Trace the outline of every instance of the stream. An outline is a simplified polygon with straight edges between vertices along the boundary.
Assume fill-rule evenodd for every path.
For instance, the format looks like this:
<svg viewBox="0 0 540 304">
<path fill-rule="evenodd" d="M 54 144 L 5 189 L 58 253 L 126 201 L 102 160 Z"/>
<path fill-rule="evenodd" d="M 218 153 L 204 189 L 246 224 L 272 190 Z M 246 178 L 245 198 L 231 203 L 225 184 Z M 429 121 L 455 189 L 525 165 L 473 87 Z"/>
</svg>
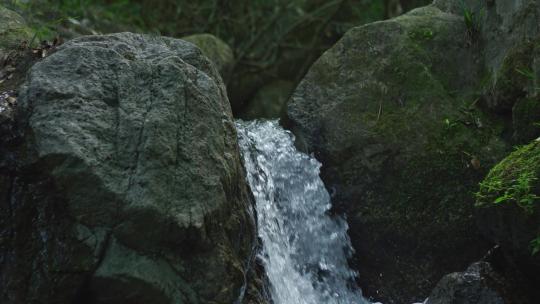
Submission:
<svg viewBox="0 0 540 304">
<path fill-rule="evenodd" d="M 247 173 L 247 180 L 255 198 L 258 227 L 258 235 L 262 242 L 262 247 L 257 257 L 262 261 L 268 281 L 268 290 L 274 304 L 368 304 L 355 282 L 357 273 L 349 268 L 347 260 L 353 252 L 347 232 L 348 226 L 343 217 L 330 215 L 329 211 L 331 207 L 330 196 L 319 176 L 321 164 L 313 157 L 295 150 L 293 135 L 279 126 L 278 121 L 238 121 L 237 126 L 240 146 Z"/>
</svg>

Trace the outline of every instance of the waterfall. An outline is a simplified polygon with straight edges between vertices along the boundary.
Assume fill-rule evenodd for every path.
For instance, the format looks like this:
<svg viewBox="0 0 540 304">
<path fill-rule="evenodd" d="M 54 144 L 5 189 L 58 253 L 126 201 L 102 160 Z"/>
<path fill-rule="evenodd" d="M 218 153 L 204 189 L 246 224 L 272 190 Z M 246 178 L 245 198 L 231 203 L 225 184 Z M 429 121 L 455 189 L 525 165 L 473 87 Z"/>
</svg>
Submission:
<svg viewBox="0 0 540 304">
<path fill-rule="evenodd" d="M 268 288 L 274 304 L 367 304 L 355 282 L 356 273 L 348 267 L 347 259 L 352 252 L 349 238 L 346 232 L 348 228 L 346 221 L 341 217 L 329 215 L 330 197 L 319 175 L 321 164 L 313 157 L 295 150 L 293 135 L 280 127 L 277 121 L 254 121 L 248 122 L 238 121 L 237 126 L 240 145 L 247 173 L 247 180 L 255 198 L 259 237 L 262 241 L 262 248 L 258 255 L 264 266 L 269 284 Z"/>
</svg>

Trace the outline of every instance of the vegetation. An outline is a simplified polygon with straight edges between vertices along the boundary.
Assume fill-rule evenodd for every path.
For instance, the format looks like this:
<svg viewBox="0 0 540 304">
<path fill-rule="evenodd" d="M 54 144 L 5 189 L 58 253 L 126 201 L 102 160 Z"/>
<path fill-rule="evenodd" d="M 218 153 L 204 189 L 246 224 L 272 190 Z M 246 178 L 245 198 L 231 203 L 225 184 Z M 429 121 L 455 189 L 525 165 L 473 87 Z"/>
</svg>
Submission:
<svg viewBox="0 0 540 304">
<path fill-rule="evenodd" d="M 140 32 L 151 32 L 170 36 L 181 37 L 196 33 L 211 33 L 233 46 L 237 55 L 243 60 L 263 59 L 261 64 L 270 64 L 279 48 L 309 48 L 322 42 L 316 40 L 330 40 L 324 46 L 329 46 L 347 30 L 356 25 L 381 19 L 384 15 L 383 1 L 345 0 L 317 0 L 313 1 L 301 0 L 278 0 L 230 1 L 206 0 L 201 1 L 169 0 L 152 1 L 148 0 L 57 0 L 43 1 L 10 0 L 4 2 L 23 13 L 29 22 L 40 29 L 41 36 L 46 37 L 62 27 L 71 27 L 80 25 L 90 31 L 109 32 L 121 29 Z"/>
<path fill-rule="evenodd" d="M 518 205 L 530 218 L 537 211 L 540 205 L 540 182 L 538 178 L 540 175 L 540 142 L 536 141 L 532 143 L 519 148 L 492 169 L 485 180 L 480 183 L 480 190 L 476 194 L 478 207 L 492 207 L 500 205 Z M 530 242 L 533 255 L 540 252 L 540 236 Z"/>
<path fill-rule="evenodd" d="M 482 3 L 481 2 L 477 2 L 475 7 L 471 7 L 462 0 L 461 3 L 461 7 L 463 14 L 464 21 L 467 29 L 467 35 L 469 40 L 471 44 L 475 41 L 480 31 L 480 26 L 481 22 L 480 21 L 483 16 L 485 12 L 481 9 Z"/>
<path fill-rule="evenodd" d="M 175 37 L 180 37 L 200 33 L 212 34 L 224 41 L 232 48 L 235 58 L 232 68 L 233 82 L 228 84 L 230 96 L 234 107 L 237 100 L 243 103 L 255 95 L 256 91 L 264 84 L 274 80 L 283 80 L 298 82 L 316 59 L 339 39 L 346 31 L 355 26 L 385 18 L 387 6 L 396 1 L 346 0 L 244 0 L 234 1 L 212 0 L 190 1 L 182 0 L 62 0 L 3 0 L 5 4 L 19 11 L 35 29 L 40 40 L 50 40 L 58 33 L 65 36 L 85 34 L 127 31 L 153 33 Z M 427 4 L 431 0 L 401 0 L 401 6 L 406 10 L 418 5 Z"/>
<path fill-rule="evenodd" d="M 529 213 L 533 212 L 535 206 L 540 200 L 540 196 L 537 195 L 539 188 L 538 178 L 540 171 L 540 143 L 534 142 L 519 148 L 507 158 L 495 166 L 490 172 L 487 177 L 480 185 L 480 191 L 476 194 L 478 201 L 478 206 L 485 206 L 488 204 L 498 205 L 515 203 Z"/>
</svg>

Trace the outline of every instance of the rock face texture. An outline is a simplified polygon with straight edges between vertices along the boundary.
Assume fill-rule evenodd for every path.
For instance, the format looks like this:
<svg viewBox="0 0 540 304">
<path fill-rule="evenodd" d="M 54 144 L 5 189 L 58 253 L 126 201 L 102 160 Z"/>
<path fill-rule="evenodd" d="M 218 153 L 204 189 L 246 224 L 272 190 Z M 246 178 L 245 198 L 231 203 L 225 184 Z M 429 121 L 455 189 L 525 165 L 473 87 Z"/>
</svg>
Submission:
<svg viewBox="0 0 540 304">
<path fill-rule="evenodd" d="M 472 16 L 468 30 L 468 35 L 481 41 L 484 68 L 486 73 L 483 84 L 480 88 L 485 106 L 492 112 L 510 118 L 512 122 L 512 127 L 509 133 L 515 143 L 525 144 L 540 135 L 539 129 L 535 124 L 540 118 L 540 93 L 538 89 L 540 76 L 540 6 L 537 1 L 527 1 L 497 0 L 479 4 L 472 1 L 465 2 Z M 463 8 L 459 1 L 445 0 L 436 0 L 433 4 L 455 14 L 463 14 Z"/>
<path fill-rule="evenodd" d="M 209 58 L 214 64 L 217 68 L 221 75 L 223 79 L 226 83 L 231 73 L 234 63 L 234 55 L 232 50 L 225 42 L 213 35 L 209 34 L 196 34 L 191 36 L 183 37 L 182 39 L 192 43 L 199 47 L 205 56 Z"/>
<path fill-rule="evenodd" d="M 431 294 L 426 304 L 506 304 L 501 287 L 503 280 L 494 272 L 489 263 L 483 262 L 473 263 L 465 272 L 458 272 L 446 275 L 437 285 Z"/>
<path fill-rule="evenodd" d="M 493 165 L 504 156 L 512 144 L 538 136 L 538 130 L 532 123 L 538 104 L 526 100 L 539 100 L 533 88 L 538 78 L 521 75 L 517 86 L 504 80 L 502 70 L 538 73 L 536 57 L 528 55 L 538 49 L 538 5 L 536 1 L 489 1 L 480 3 L 473 1 L 436 1 L 433 5 L 418 9 L 394 19 L 370 24 L 352 29 L 314 64 L 289 101 L 286 123 L 297 136 L 297 144 L 303 150 L 314 153 L 323 164 L 322 176 L 329 190 L 334 193 L 333 202 L 338 212 L 345 212 L 348 216 L 351 239 L 356 250 L 355 263 L 360 275 L 359 282 L 367 295 L 386 303 L 409 303 L 423 300 L 444 274 L 463 269 L 485 253 L 489 245 L 477 228 L 473 215 L 477 184 Z M 526 54 L 519 63 L 510 59 L 523 48 Z M 464 20 L 464 8 L 472 14 L 472 22 Z M 512 102 L 499 111 L 498 106 L 507 102 Z"/>
<path fill-rule="evenodd" d="M 2 303 L 30 303 L 36 298 L 45 303 L 230 303 L 237 300 L 246 281 L 248 263 L 253 244 L 253 224 L 249 214 L 250 202 L 243 175 L 230 108 L 222 81 L 213 65 L 195 46 L 181 40 L 123 33 L 114 35 L 79 37 L 65 44 L 55 53 L 33 67 L 20 93 L 17 122 L 20 137 L 0 147 L 8 151 L 0 156 L 0 286 Z"/>
</svg>

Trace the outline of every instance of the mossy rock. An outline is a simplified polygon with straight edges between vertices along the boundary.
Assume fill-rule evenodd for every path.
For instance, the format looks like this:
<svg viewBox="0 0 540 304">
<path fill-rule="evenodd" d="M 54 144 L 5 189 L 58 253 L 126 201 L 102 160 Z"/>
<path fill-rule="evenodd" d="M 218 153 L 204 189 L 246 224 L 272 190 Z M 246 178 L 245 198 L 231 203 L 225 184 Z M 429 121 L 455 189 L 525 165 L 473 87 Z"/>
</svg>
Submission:
<svg viewBox="0 0 540 304">
<path fill-rule="evenodd" d="M 500 67 L 491 71 L 484 88 L 484 96 L 486 104 L 492 111 L 502 113 L 511 111 L 513 106 L 522 99 L 533 96 L 537 96 L 538 82 L 540 75 L 540 67 L 536 66 L 535 62 L 540 56 L 540 35 L 534 40 L 529 40 L 514 46 L 506 52 Z"/>
<path fill-rule="evenodd" d="M 540 266 L 540 242 L 540 195 L 540 141 L 536 140 L 532 143 L 519 148 L 494 167 L 484 181 L 480 185 L 480 189 L 477 195 L 477 207 L 491 215 L 497 214 L 497 218 L 487 218 L 494 221 L 497 227 L 483 227 L 503 248 L 521 256 L 536 256 L 537 266 Z M 508 221 L 500 221 L 500 217 L 508 219 Z"/>
<path fill-rule="evenodd" d="M 538 274 L 540 270 L 540 141 L 536 140 L 530 144 L 520 147 L 493 168 L 485 179 L 480 185 L 476 203 L 480 229 L 487 237 L 500 246 L 505 257 L 512 267 L 512 273 L 518 273 L 523 277 L 521 285 L 538 299 L 540 295 L 538 288 L 540 281 Z"/>
<path fill-rule="evenodd" d="M 20 46 L 24 41 L 28 42 L 31 38 L 31 32 L 30 28 L 26 25 L 25 21 L 20 15 L 15 12 L 0 6 L 0 53 L 3 51 Z"/>
<path fill-rule="evenodd" d="M 234 57 L 232 49 L 223 41 L 217 37 L 213 35 L 209 34 L 196 34 L 191 36 L 183 37 L 182 39 L 194 44 L 201 49 L 204 55 L 210 59 L 214 63 L 221 75 L 224 80 L 227 81 L 232 71 L 234 63 Z"/>
<path fill-rule="evenodd" d="M 423 301 L 440 278 L 446 273 L 465 269 L 470 262 L 483 256 L 488 246 L 478 231 L 473 218 L 474 192 L 478 183 L 490 167 L 503 157 L 507 147 L 500 139 L 501 125 L 476 107 L 476 89 L 483 74 L 481 54 L 467 39 L 467 30 L 462 16 L 446 13 L 433 6 L 428 6 L 391 20 L 354 28 L 314 64 L 289 101 L 287 124 L 297 136 L 297 143 L 300 148 L 315 155 L 323 164 L 322 177 L 331 191 L 335 208 L 346 213 L 349 219 L 351 240 L 356 250 L 355 261 L 360 276 L 359 280 L 365 294 L 385 303 L 407 303 Z"/>
</svg>

